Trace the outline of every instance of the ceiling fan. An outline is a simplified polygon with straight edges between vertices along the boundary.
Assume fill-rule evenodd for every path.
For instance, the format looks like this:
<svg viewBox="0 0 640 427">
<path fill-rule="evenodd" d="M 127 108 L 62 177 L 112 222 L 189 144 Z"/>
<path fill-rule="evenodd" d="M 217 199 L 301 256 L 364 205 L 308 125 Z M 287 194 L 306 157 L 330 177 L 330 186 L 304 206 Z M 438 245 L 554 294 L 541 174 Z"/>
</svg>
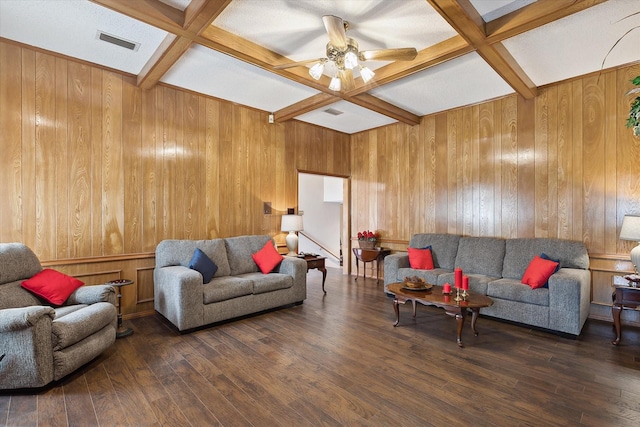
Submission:
<svg viewBox="0 0 640 427">
<path fill-rule="evenodd" d="M 330 82 L 329 89 L 335 91 L 339 91 L 343 88 L 348 91 L 355 87 L 355 81 L 353 70 L 357 68 L 365 84 L 376 75 L 373 71 L 359 63 L 369 60 L 394 61 L 398 60 L 407 61 L 413 60 L 417 55 L 416 48 L 402 48 L 359 51 L 357 42 L 346 35 L 346 31 L 349 27 L 349 23 L 334 15 L 325 15 L 322 19 L 330 40 L 326 46 L 326 57 L 278 65 L 273 68 L 278 69 L 285 69 L 304 65 L 316 62 L 309 70 L 309 74 L 318 81 L 323 74 L 325 66 L 328 62 L 333 62 L 337 71 Z"/>
</svg>

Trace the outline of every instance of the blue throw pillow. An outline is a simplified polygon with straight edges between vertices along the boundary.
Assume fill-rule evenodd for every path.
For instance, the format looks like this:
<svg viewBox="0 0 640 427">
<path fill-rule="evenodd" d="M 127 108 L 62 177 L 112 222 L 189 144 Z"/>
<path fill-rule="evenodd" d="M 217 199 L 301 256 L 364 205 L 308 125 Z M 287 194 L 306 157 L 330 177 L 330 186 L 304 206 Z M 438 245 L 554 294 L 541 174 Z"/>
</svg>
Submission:
<svg viewBox="0 0 640 427">
<path fill-rule="evenodd" d="M 560 266 L 560 260 L 558 259 L 554 259 L 550 257 L 546 254 L 545 253 L 541 253 L 540 256 L 540 258 L 547 260 L 548 260 L 559 263 L 558 264 L 553 273 L 557 272 L 559 270 Z M 541 287 L 548 288 L 548 282 L 547 282 Z"/>
<path fill-rule="evenodd" d="M 203 277 L 203 283 L 207 283 L 211 281 L 211 280 L 218 269 L 218 267 L 203 251 L 198 248 L 196 248 L 193 255 L 189 265 L 189 268 L 200 272 Z"/>
</svg>

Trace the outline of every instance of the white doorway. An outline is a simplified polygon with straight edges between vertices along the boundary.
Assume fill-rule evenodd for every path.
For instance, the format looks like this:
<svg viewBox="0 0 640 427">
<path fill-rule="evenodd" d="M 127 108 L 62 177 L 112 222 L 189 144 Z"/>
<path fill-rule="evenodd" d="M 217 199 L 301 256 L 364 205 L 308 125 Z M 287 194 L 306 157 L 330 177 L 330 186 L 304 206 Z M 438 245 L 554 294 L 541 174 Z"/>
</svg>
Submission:
<svg viewBox="0 0 640 427">
<path fill-rule="evenodd" d="M 342 268 L 343 259 L 348 262 L 348 254 L 343 253 L 343 248 L 348 248 L 348 242 L 343 242 L 344 228 L 344 204 L 345 198 L 344 191 L 347 179 L 341 177 L 329 176 L 299 172 L 298 177 L 298 210 L 303 213 L 303 231 L 299 233 L 299 252 L 314 253 L 326 257 L 325 263 L 327 267 Z"/>
</svg>

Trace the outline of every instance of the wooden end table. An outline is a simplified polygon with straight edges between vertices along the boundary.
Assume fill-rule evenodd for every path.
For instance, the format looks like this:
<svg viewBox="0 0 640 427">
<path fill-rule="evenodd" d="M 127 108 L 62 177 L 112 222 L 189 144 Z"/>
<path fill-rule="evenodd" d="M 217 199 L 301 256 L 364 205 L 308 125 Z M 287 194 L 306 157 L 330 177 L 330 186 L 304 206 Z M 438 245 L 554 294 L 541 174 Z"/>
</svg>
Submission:
<svg viewBox="0 0 640 427">
<path fill-rule="evenodd" d="M 307 272 L 312 269 L 316 269 L 323 273 L 322 285 L 322 289 L 324 294 L 326 294 L 325 287 L 325 283 L 327 272 L 325 265 L 325 261 L 326 257 L 318 256 L 304 256 L 303 260 L 304 259 L 307 263 Z"/>
<path fill-rule="evenodd" d="M 459 347 L 464 347 L 461 338 L 462 331 L 468 309 L 472 311 L 471 327 L 475 336 L 477 336 L 476 323 L 480 308 L 487 307 L 493 305 L 493 301 L 487 296 L 472 293 L 464 300 L 458 302 L 454 300 L 455 296 L 455 290 L 449 295 L 442 294 L 442 287 L 436 286 L 427 291 L 417 291 L 405 289 L 403 283 L 393 283 L 388 286 L 387 291 L 394 294 L 393 304 L 396 317 L 395 328 L 399 323 L 399 305 L 411 300 L 413 307 L 413 316 L 415 319 L 416 313 L 416 303 L 420 303 L 424 305 L 431 305 L 445 309 L 445 313 L 450 316 L 455 317 L 457 322 L 457 343 Z"/>
<path fill-rule="evenodd" d="M 132 328 L 124 327 L 122 323 L 121 302 L 121 287 L 133 284 L 134 282 L 128 279 L 119 279 L 105 283 L 117 288 L 117 307 L 118 311 L 117 318 L 117 323 L 116 338 L 122 338 L 131 335 L 133 332 Z"/>
<path fill-rule="evenodd" d="M 379 282 L 380 274 L 380 262 L 384 260 L 385 257 L 391 253 L 390 249 L 381 248 L 369 249 L 357 248 L 353 248 L 353 252 L 356 258 L 356 276 L 355 280 L 357 281 L 359 274 L 359 261 L 362 261 L 364 263 L 363 272 L 363 278 L 367 279 L 366 278 L 366 262 L 376 262 L 376 278 Z"/>
<path fill-rule="evenodd" d="M 612 342 L 613 345 L 618 345 L 621 340 L 621 313 L 624 308 L 628 308 L 637 309 L 640 305 L 640 288 L 624 285 L 614 284 L 615 289 L 612 296 L 613 301 L 612 312 L 616 334 L 616 338 Z"/>
</svg>

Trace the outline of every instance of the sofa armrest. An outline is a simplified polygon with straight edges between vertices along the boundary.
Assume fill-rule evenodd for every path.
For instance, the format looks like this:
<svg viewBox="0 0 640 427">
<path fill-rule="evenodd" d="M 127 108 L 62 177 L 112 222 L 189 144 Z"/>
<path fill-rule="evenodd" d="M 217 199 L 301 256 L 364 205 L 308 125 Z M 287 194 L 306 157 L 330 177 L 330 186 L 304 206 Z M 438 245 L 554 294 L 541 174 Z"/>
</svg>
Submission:
<svg viewBox="0 0 640 427">
<path fill-rule="evenodd" d="M 87 286 L 82 286 L 72 293 L 67 300 L 64 305 L 87 304 L 91 304 L 99 302 L 109 302 L 115 305 L 116 295 L 114 286 L 108 285 L 89 285 Z"/>
<path fill-rule="evenodd" d="M 154 301 L 155 309 L 173 323 L 181 331 L 203 325 L 204 317 L 204 304 L 203 300 L 204 290 L 202 275 L 198 272 L 183 266 L 168 266 L 154 269 Z"/>
<path fill-rule="evenodd" d="M 294 283 L 302 283 L 306 284 L 307 264 L 305 260 L 295 257 L 284 257 L 283 261 L 278 266 L 275 271 L 281 274 L 286 274 L 292 276 L 294 279 Z"/>
<path fill-rule="evenodd" d="M 561 268 L 558 272 L 554 273 L 549 279 L 548 283 L 549 289 L 549 305 L 550 311 L 549 328 L 578 336 L 589 314 L 591 298 L 591 275 L 589 270 L 566 268 Z"/>
<path fill-rule="evenodd" d="M 48 317 L 51 322 L 55 316 L 55 312 L 53 308 L 46 306 L 29 306 L 29 307 L 5 309 L 0 311 L 0 333 L 11 332 L 29 328 L 35 325 L 45 317 Z"/>
<path fill-rule="evenodd" d="M 51 327 L 55 312 L 53 308 L 45 306 L 29 306 L 31 307 L 15 308 L 0 310 L 0 353 L 5 355 L 0 365 L 0 390 L 43 386 L 53 380 L 53 355 L 51 339 Z"/>
<path fill-rule="evenodd" d="M 391 283 L 394 283 L 398 281 L 398 270 L 401 268 L 410 268 L 408 253 L 397 253 L 388 255 L 384 259 L 384 284 L 385 286 Z"/>
</svg>

